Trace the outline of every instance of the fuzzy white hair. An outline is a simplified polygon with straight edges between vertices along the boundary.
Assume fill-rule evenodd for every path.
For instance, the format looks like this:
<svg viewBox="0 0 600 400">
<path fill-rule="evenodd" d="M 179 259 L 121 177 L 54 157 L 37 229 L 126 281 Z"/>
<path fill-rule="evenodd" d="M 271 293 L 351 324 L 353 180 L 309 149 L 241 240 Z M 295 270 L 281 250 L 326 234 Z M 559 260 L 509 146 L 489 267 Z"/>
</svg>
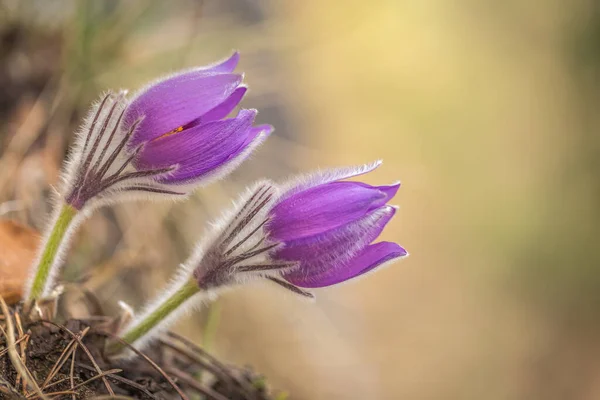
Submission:
<svg viewBox="0 0 600 400">
<path fill-rule="evenodd" d="M 280 185 L 280 194 L 279 201 L 292 195 L 316 186 L 365 174 L 374 170 L 380 166 L 383 162 L 382 160 L 378 160 L 361 165 L 317 170 L 306 174 L 292 177 Z"/>
<path fill-rule="evenodd" d="M 285 196 L 317 185 L 366 173 L 376 168 L 382 163 L 379 161 L 358 167 L 323 171 L 304 176 L 280 186 L 268 180 L 259 181 L 245 191 L 221 217 L 211 223 L 204 236 L 204 240 L 198 243 L 187 261 L 181 265 L 177 275 L 168 286 L 153 300 L 125 327 L 124 332 L 134 329 L 175 296 L 184 287 L 194 280 L 201 290 L 189 298 L 182 304 L 163 318 L 147 332 L 131 344 L 140 349 L 146 346 L 156 337 L 182 316 L 188 314 L 208 300 L 216 297 L 220 291 L 260 278 L 266 278 L 298 294 L 312 298 L 312 294 L 301 289 L 280 278 L 282 274 L 297 269 L 298 263 L 284 263 L 271 259 L 270 252 L 282 247 L 283 243 L 269 240 L 267 228 L 273 206 Z M 334 237 L 328 236 L 328 240 L 337 240 L 347 244 L 343 252 L 334 255 L 322 254 L 315 258 L 317 261 L 316 268 L 325 269 L 333 262 L 344 262 L 349 261 L 372 241 L 384 219 L 391 217 L 396 210 L 395 206 L 382 206 L 336 232 Z"/>
<path fill-rule="evenodd" d="M 205 236 L 206 240 L 200 242 L 187 263 L 194 268 L 194 276 L 209 287 L 227 284 L 236 284 L 245 283 L 254 278 L 268 276 L 279 276 L 283 270 L 288 269 L 294 265 L 286 265 L 276 264 L 269 258 L 269 252 L 281 246 L 282 244 L 270 241 L 265 227 L 270 219 L 269 213 L 278 195 L 279 189 L 272 181 L 262 180 L 250 187 L 233 202 L 233 206 L 212 223 Z"/>
<path fill-rule="evenodd" d="M 56 193 L 52 200 L 54 210 L 47 229 L 44 234 L 34 266 L 38 266 L 44 250 L 48 244 L 52 233 L 52 228 L 58 220 L 61 210 L 66 204 L 80 210 L 70 225 L 53 261 L 43 292 L 45 296 L 51 291 L 63 257 L 69 245 L 71 236 L 79 225 L 96 208 L 128 200 L 184 200 L 195 189 L 220 179 L 227 175 L 249 156 L 251 152 L 265 140 L 269 133 L 266 129 L 258 134 L 255 138 L 242 152 L 199 179 L 185 184 L 166 184 L 160 182 L 160 178 L 167 177 L 179 168 L 176 164 L 166 168 L 140 171 L 135 168 L 135 160 L 138 154 L 143 148 L 143 144 L 131 149 L 129 142 L 142 119 L 135 120 L 130 127 L 123 126 L 122 119 L 131 100 L 127 100 L 125 90 L 117 93 L 107 92 L 93 104 L 76 134 L 75 142 L 71 152 L 63 167 Z M 29 278 L 25 284 L 25 295 L 29 296 L 37 270 L 33 267 Z"/>
<path fill-rule="evenodd" d="M 204 292 L 199 292 L 189 298 L 181 305 L 155 325 L 151 329 L 132 344 L 136 349 L 141 349 L 147 346 L 162 333 L 166 331 L 174 322 L 199 308 L 205 303 L 216 298 L 216 291 L 206 291 Z M 126 332 L 131 329 L 140 324 L 151 314 L 162 305 L 186 284 L 190 280 L 192 273 L 185 265 L 181 265 L 175 276 L 164 290 L 161 291 L 153 300 L 146 304 L 140 312 L 135 314 L 134 318 L 126 325 L 122 331 Z M 135 354 L 131 352 L 125 352 L 124 357 L 130 357 Z"/>
<path fill-rule="evenodd" d="M 199 292 L 192 296 L 132 344 L 139 349 L 143 348 L 178 319 L 199 307 L 205 302 L 215 297 L 223 290 L 261 278 L 271 279 L 280 284 L 286 285 L 279 278 L 283 271 L 288 271 L 296 266 L 294 263 L 278 263 L 270 259 L 269 251 L 278 248 L 282 244 L 270 242 L 264 227 L 268 222 L 270 211 L 278 194 L 279 189 L 272 181 L 262 180 L 247 189 L 238 199 L 233 201 L 233 206 L 211 223 L 204 236 L 204 240 L 198 243 L 187 261 L 181 265 L 175 277 L 168 286 L 155 297 L 122 331 L 127 332 L 143 322 L 193 279 L 201 287 Z M 300 294 L 309 295 L 300 289 L 289 285 L 291 290 Z"/>
</svg>

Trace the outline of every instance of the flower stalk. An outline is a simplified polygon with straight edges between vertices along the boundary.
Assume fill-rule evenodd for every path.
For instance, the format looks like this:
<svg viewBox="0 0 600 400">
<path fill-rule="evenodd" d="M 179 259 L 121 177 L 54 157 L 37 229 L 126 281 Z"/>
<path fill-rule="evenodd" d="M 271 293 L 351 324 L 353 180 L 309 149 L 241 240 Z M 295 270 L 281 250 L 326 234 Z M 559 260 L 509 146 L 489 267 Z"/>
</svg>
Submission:
<svg viewBox="0 0 600 400">
<path fill-rule="evenodd" d="M 128 343 L 133 344 L 145 336 L 152 330 L 159 326 L 167 319 L 171 318 L 173 312 L 177 310 L 192 297 L 200 292 L 197 282 L 193 278 L 184 282 L 168 297 L 161 302 L 157 302 L 147 310 L 142 318 L 134 320 L 132 324 L 119 335 L 121 339 Z M 114 342 L 109 345 L 108 352 L 113 354 L 119 352 L 125 348 L 122 342 Z"/>
<path fill-rule="evenodd" d="M 53 266 L 56 262 L 60 249 L 66 237 L 67 232 L 77 214 L 78 210 L 68 204 L 63 204 L 61 209 L 43 249 L 33 278 L 31 281 L 31 286 L 26 302 L 30 304 L 34 301 L 40 298 L 44 292 Z"/>
<path fill-rule="evenodd" d="M 376 241 L 396 212 L 396 207 L 388 204 L 398 191 L 400 184 L 372 186 L 362 182 L 345 180 L 370 172 L 379 166 L 380 161 L 361 166 L 318 172 L 281 185 L 265 180 L 258 182 L 244 193 L 234 207 L 213 224 L 205 239 L 181 268 L 180 276 L 119 335 L 121 339 L 139 349 L 147 345 L 183 313 L 197 306 L 203 297 L 194 295 L 201 293 L 213 297 L 225 288 L 259 279 L 265 279 L 303 297 L 315 298 L 310 290 L 339 284 L 363 276 L 409 254 L 395 242 Z M 123 345 L 114 344 L 109 346 L 109 351 L 116 353 L 123 349 Z"/>
<path fill-rule="evenodd" d="M 83 220 L 99 207 L 137 199 L 184 199 L 196 188 L 227 175 L 241 163 L 274 129 L 269 125 L 254 125 L 257 110 L 242 109 L 235 113 L 248 88 L 242 83 L 243 75 L 234 73 L 240 54 L 234 53 L 230 58 L 211 66 L 183 71 L 151 84 L 133 96 L 128 96 L 126 91 L 108 92 L 92 108 L 76 136 L 69 160 L 64 164 L 61 182 L 57 188 L 57 200 L 53 222 L 46 234 L 24 290 L 28 307 L 49 295 L 61 265 L 60 257 L 69 246 L 68 237 Z"/>
</svg>

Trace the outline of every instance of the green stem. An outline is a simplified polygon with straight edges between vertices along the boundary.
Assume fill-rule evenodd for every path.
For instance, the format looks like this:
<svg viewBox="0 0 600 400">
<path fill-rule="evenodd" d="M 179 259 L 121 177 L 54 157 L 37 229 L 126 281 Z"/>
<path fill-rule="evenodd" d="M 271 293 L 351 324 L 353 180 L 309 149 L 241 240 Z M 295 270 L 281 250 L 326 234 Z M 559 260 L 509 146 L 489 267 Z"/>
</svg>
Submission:
<svg viewBox="0 0 600 400">
<path fill-rule="evenodd" d="M 214 342 L 216 336 L 220 318 L 221 311 L 221 307 L 219 302 L 215 300 L 208 308 L 206 320 L 202 334 L 202 347 L 207 350 L 210 350 Z"/>
<path fill-rule="evenodd" d="M 56 221 L 53 227 L 40 259 L 28 298 L 28 304 L 38 299 L 43 295 L 51 269 L 54 263 L 59 250 L 65 237 L 67 231 L 78 211 L 78 210 L 68 204 L 64 204 Z"/>
<path fill-rule="evenodd" d="M 200 290 L 196 282 L 192 278 L 183 285 L 170 297 L 147 315 L 143 320 L 120 335 L 121 339 L 130 344 L 132 344 L 146 334 L 170 314 Z M 123 343 L 114 343 L 108 352 L 116 352 L 124 348 Z"/>
</svg>

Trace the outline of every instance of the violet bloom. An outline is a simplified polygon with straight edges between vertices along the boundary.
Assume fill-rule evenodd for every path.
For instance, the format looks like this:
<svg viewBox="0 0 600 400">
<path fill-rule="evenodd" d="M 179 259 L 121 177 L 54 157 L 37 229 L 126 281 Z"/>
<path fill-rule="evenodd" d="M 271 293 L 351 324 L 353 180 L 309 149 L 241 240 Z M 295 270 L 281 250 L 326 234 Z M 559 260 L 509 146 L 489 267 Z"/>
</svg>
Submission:
<svg viewBox="0 0 600 400">
<path fill-rule="evenodd" d="M 78 134 L 65 170 L 50 224 L 24 290 L 27 298 L 28 306 L 51 293 L 70 237 L 77 227 L 95 207 L 117 201 L 125 197 L 153 196 L 166 197 L 184 197 L 194 188 L 224 175 L 240 164 L 249 154 L 273 130 L 269 125 L 253 126 L 257 110 L 240 110 L 235 117 L 226 118 L 237 106 L 246 92 L 241 75 L 233 73 L 240 57 L 236 52 L 229 59 L 210 67 L 184 71 L 150 85 L 129 99 L 124 92 L 107 94 L 92 109 Z"/>
<path fill-rule="evenodd" d="M 400 183 L 386 186 L 373 186 L 363 183 L 343 180 L 369 172 L 379 166 L 379 162 L 357 168 L 347 168 L 319 173 L 281 187 L 268 182 L 261 182 L 246 198 L 230 220 L 218 228 L 220 232 L 212 244 L 196 264 L 194 275 L 200 287 L 205 289 L 214 288 L 255 276 L 265 277 L 299 294 L 313 296 L 301 288 L 317 288 L 337 284 L 357 277 L 393 260 L 407 256 L 407 252 L 398 244 L 391 242 L 374 242 L 396 212 L 396 207 L 387 205 L 399 189 Z"/>
<path fill-rule="evenodd" d="M 123 93 L 106 95 L 94 109 L 83 128 L 66 179 L 65 200 L 74 208 L 81 209 L 93 199 L 95 204 L 110 202 L 124 195 L 155 194 L 184 196 L 193 188 L 223 176 L 239 165 L 272 130 L 270 125 L 253 126 L 257 111 L 242 109 L 234 117 L 226 118 L 240 102 L 247 90 L 242 84 L 242 75 L 233 73 L 240 56 L 236 53 L 217 65 L 180 72 L 148 86 L 128 100 Z"/>
<path fill-rule="evenodd" d="M 372 186 L 359 182 L 342 181 L 369 172 L 378 166 L 379 162 L 358 168 L 347 168 L 320 173 L 280 186 L 268 181 L 259 182 L 244 195 L 232 212 L 214 225 L 212 230 L 180 270 L 176 279 L 132 321 L 118 334 L 122 339 L 138 348 L 143 347 L 187 311 L 197 307 L 205 300 L 213 298 L 217 291 L 251 279 L 265 278 L 303 296 L 314 297 L 305 288 L 316 288 L 337 284 L 365 274 L 384 264 L 408 255 L 406 251 L 395 242 L 374 242 L 397 209 L 387 204 L 395 195 L 400 185 Z M 115 343 L 111 351 L 119 351 L 122 347 Z"/>
</svg>

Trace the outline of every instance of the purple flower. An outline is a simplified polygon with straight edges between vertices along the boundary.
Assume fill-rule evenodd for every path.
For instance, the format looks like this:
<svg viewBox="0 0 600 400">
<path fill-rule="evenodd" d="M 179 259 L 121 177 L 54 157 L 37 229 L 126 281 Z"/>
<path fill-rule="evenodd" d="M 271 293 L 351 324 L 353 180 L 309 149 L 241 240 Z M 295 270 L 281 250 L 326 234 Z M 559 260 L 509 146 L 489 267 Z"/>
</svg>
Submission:
<svg viewBox="0 0 600 400">
<path fill-rule="evenodd" d="M 275 205 L 270 213 L 271 220 L 266 227 L 270 240 L 282 243 L 282 247 L 271 254 L 271 258 L 278 261 L 297 262 L 299 267 L 283 274 L 283 278 L 290 283 L 299 287 L 312 288 L 328 286 L 348 280 L 363 274 L 390 260 L 406 255 L 406 251 L 396 243 L 386 242 L 370 244 L 377 238 L 396 212 L 396 208 L 385 204 L 396 194 L 400 185 L 382 186 L 370 186 L 362 183 L 334 181 L 316 186 L 286 197 Z"/>
<path fill-rule="evenodd" d="M 220 174 L 219 170 L 230 169 L 241 161 L 257 143 L 256 138 L 262 140 L 263 136 L 271 132 L 272 128 L 268 125 L 252 126 L 257 113 L 257 110 L 241 110 L 236 117 L 225 119 L 239 103 L 248 89 L 242 85 L 242 75 L 232 73 L 239 60 L 239 54 L 235 53 L 228 59 L 211 67 L 196 69 L 178 74 L 148 87 L 140 92 L 129 104 L 124 119 L 130 125 L 140 118 L 141 121 L 129 144 L 131 149 L 144 144 L 143 150 L 135 162 L 137 168 L 160 168 L 178 165 L 178 169 L 161 181 L 172 183 L 186 183 L 199 180 L 209 175 Z"/>
<path fill-rule="evenodd" d="M 400 185 L 372 186 L 365 183 L 342 181 L 374 170 L 381 163 L 377 162 L 357 168 L 346 168 L 318 173 L 280 187 L 269 181 L 261 181 L 244 195 L 231 213 L 213 225 L 212 230 L 180 270 L 177 277 L 166 290 L 141 312 L 120 334 L 123 339 L 137 347 L 143 346 L 184 312 L 198 306 L 205 299 L 214 298 L 215 291 L 254 278 L 265 278 L 303 296 L 314 297 L 303 289 L 329 286 L 355 278 L 393 260 L 407 256 L 407 252 L 394 242 L 374 242 L 397 209 L 387 204 L 395 195 Z"/>
<path fill-rule="evenodd" d="M 68 186 L 65 197 L 70 205 L 80 209 L 92 199 L 107 202 L 115 199 L 117 194 L 153 194 L 186 195 L 194 187 L 223 176 L 239 165 L 272 130 L 270 125 L 253 126 L 257 111 L 242 109 L 232 118 L 226 118 L 239 104 L 247 90 L 242 84 L 242 75 L 233 73 L 240 57 L 236 52 L 228 59 L 212 66 L 181 72 L 147 86 L 130 99 L 126 99 L 124 94 L 107 94 L 91 113 L 81 133 L 75 158 L 67 175 Z"/>
<path fill-rule="evenodd" d="M 253 274 L 265 277 L 297 293 L 310 296 L 303 288 L 317 288 L 337 284 L 362 275 L 384 264 L 407 255 L 407 251 L 394 242 L 381 242 L 373 243 L 396 212 L 396 207 L 387 205 L 400 187 L 400 183 L 384 186 L 373 186 L 363 183 L 343 180 L 372 171 L 381 163 L 378 162 L 358 168 L 348 168 L 318 173 L 280 188 L 268 182 L 260 183 L 230 220 L 221 227 L 222 232 L 197 265 L 195 276 L 201 287 L 215 287 L 232 282 Z"/>
</svg>

